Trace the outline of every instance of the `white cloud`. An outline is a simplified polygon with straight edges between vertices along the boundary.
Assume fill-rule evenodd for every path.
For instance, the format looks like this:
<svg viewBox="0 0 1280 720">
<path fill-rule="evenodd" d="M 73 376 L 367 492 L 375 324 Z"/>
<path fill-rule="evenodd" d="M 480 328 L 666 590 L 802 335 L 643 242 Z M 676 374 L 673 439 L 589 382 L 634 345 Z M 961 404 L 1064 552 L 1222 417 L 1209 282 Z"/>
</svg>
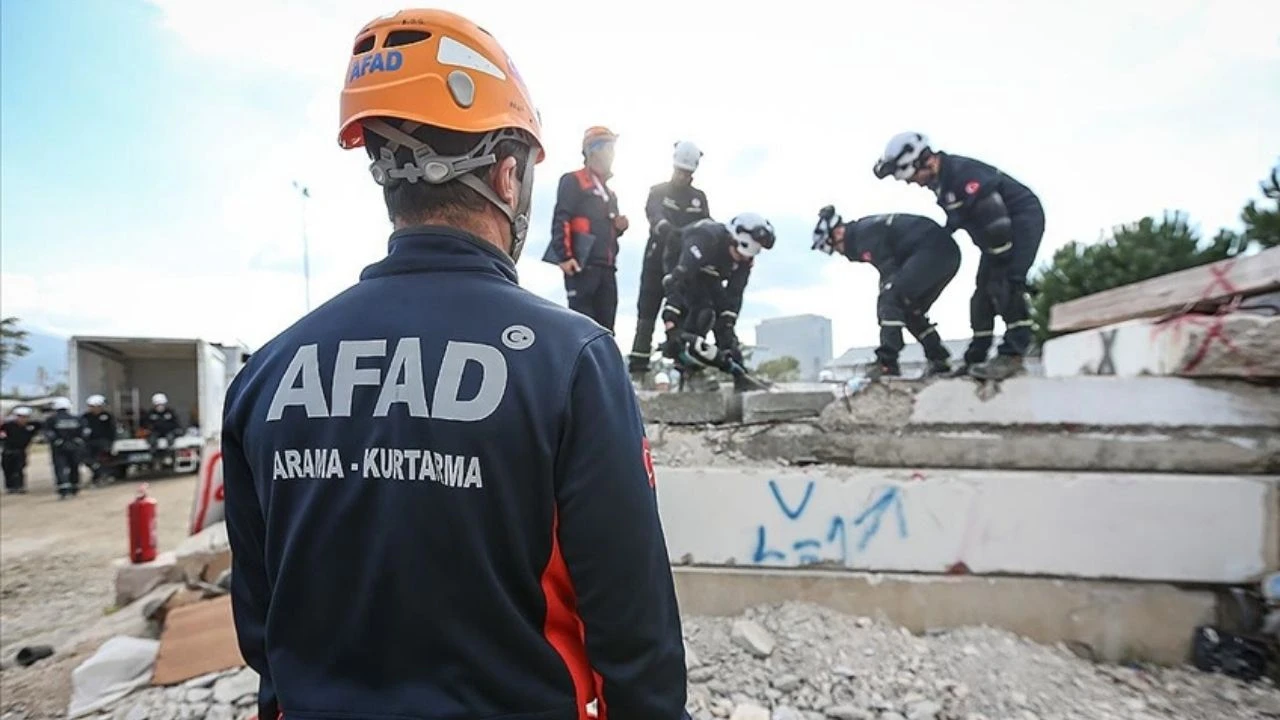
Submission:
<svg viewBox="0 0 1280 720">
<path fill-rule="evenodd" d="M 598 2 L 508 2 L 441 2 L 493 31 L 518 64 L 544 116 L 548 160 L 539 169 L 540 200 L 520 273 L 525 287 L 563 303 L 559 271 L 540 262 L 551 209 L 546 194 L 558 175 L 577 166 L 579 134 L 587 125 L 606 124 L 622 134 L 614 184 L 633 226 L 620 257 L 619 340 L 630 346 L 646 190 L 669 173 L 669 150 L 676 139 L 693 139 L 707 152 L 697 178 L 718 218 L 754 209 L 789 227 L 808 228 L 818 206 L 834 201 L 847 218 L 888 210 L 942 217 L 927 191 L 872 177 L 869 168 L 888 135 L 909 127 L 928 132 L 937 145 L 994 162 L 1029 184 L 1043 197 L 1049 215 L 1041 260 L 1070 238 L 1091 240 L 1104 228 L 1167 208 L 1185 208 L 1210 231 L 1230 223 L 1280 149 L 1280 57 L 1273 29 L 1280 25 L 1280 5 L 1243 1 L 1114 3 L 905 2 L 879 5 L 801 1 L 759 9 L 662 0 L 601 8 Z M 183 232 L 197 250 L 174 249 L 180 270 L 163 260 L 134 258 L 121 272 L 143 273 L 188 302 L 153 308 L 131 288 L 111 301 L 130 313 L 112 312 L 79 285 L 90 269 L 3 279 L 3 304 L 32 321 L 79 331 L 172 332 L 263 342 L 302 312 L 300 215 L 291 180 L 303 180 L 314 194 L 307 207 L 314 305 L 352 283 L 362 266 L 380 257 L 389 228 L 362 153 L 336 149 L 337 100 L 349 44 L 362 23 L 401 4 L 350 0 L 150 0 L 184 50 L 266 83 L 305 91 L 311 102 L 290 117 L 266 117 L 252 107 L 218 109 L 231 123 L 221 137 L 191 139 L 210 158 L 204 170 L 221 192 L 197 212 L 205 222 Z M 873 271 L 814 254 L 786 287 L 749 289 L 742 325 L 748 338 L 761 308 L 788 313 L 817 312 L 834 318 L 836 349 L 875 342 Z M 932 313 L 945 336 L 964 337 L 976 255 L 962 235 L 965 264 Z M 807 248 L 807 228 L 779 240 Z"/>
</svg>

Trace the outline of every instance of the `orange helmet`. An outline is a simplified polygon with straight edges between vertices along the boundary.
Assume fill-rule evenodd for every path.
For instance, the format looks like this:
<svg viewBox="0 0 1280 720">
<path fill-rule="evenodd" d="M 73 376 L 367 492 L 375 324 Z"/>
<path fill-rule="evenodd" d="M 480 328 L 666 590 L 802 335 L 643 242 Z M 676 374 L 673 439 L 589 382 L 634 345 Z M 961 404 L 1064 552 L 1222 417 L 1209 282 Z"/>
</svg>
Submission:
<svg viewBox="0 0 1280 720">
<path fill-rule="evenodd" d="M 606 127 L 602 126 L 592 126 L 585 131 L 582 144 L 582 149 L 585 154 L 592 145 L 601 142 L 609 142 L 616 141 L 618 135 L 614 133 Z"/>
<path fill-rule="evenodd" d="M 382 16 L 365 25 L 357 34 L 340 102 L 339 145 L 346 150 L 363 146 L 363 119 L 379 116 L 390 117 L 461 132 L 484 133 L 510 128 L 524 131 L 537 147 L 535 163 L 544 160 L 539 116 L 520 75 L 506 52 L 489 33 L 460 15 L 437 9 L 409 9 Z"/>
</svg>

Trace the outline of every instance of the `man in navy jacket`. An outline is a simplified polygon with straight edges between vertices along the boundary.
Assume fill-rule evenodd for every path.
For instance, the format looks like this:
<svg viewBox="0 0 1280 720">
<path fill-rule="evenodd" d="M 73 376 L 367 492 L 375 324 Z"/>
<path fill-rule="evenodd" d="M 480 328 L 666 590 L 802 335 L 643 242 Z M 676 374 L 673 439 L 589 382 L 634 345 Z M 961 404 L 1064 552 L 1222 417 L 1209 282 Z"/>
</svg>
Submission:
<svg viewBox="0 0 1280 720">
<path fill-rule="evenodd" d="M 538 118 L 519 75 L 496 39 L 464 18 L 440 10 L 412 10 L 374 20 L 359 32 L 342 102 L 341 146 L 367 148 L 394 227 L 387 257 L 364 270 L 357 284 L 310 313 L 256 352 L 229 389 L 222 442 L 228 529 L 233 552 L 232 599 L 241 652 L 261 677 L 258 709 L 263 720 L 486 718 L 510 720 L 586 720 L 592 702 L 603 720 L 685 718 L 686 679 L 680 622 L 657 506 L 649 446 L 621 354 L 603 327 L 518 287 L 515 267 L 527 227 L 534 166 L 543 156 Z"/>
</svg>

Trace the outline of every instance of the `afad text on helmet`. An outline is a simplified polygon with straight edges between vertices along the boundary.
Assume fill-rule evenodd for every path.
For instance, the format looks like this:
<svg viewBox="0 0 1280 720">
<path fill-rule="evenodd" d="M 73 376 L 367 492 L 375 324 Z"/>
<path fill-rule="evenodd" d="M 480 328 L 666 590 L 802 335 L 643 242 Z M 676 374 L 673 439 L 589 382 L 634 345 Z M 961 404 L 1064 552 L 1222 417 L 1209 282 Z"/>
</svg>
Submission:
<svg viewBox="0 0 1280 720">
<path fill-rule="evenodd" d="M 352 82 L 368 74 L 379 72 L 394 72 L 400 70 L 403 65 L 403 54 L 397 50 L 390 50 L 366 54 L 353 60 L 351 64 L 347 82 Z"/>
</svg>

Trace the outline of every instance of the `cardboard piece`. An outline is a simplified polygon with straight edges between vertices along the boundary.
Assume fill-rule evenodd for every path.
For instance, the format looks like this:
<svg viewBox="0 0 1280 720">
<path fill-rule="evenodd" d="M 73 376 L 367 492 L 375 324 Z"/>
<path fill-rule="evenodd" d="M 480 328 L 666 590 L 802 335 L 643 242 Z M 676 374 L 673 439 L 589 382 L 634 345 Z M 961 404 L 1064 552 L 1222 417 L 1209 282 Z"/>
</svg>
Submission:
<svg viewBox="0 0 1280 720">
<path fill-rule="evenodd" d="M 152 679 L 152 685 L 171 685 L 206 674 L 242 667 L 246 664 L 240 653 L 233 621 L 230 595 L 210 600 L 174 608 L 168 612 Z"/>
</svg>

